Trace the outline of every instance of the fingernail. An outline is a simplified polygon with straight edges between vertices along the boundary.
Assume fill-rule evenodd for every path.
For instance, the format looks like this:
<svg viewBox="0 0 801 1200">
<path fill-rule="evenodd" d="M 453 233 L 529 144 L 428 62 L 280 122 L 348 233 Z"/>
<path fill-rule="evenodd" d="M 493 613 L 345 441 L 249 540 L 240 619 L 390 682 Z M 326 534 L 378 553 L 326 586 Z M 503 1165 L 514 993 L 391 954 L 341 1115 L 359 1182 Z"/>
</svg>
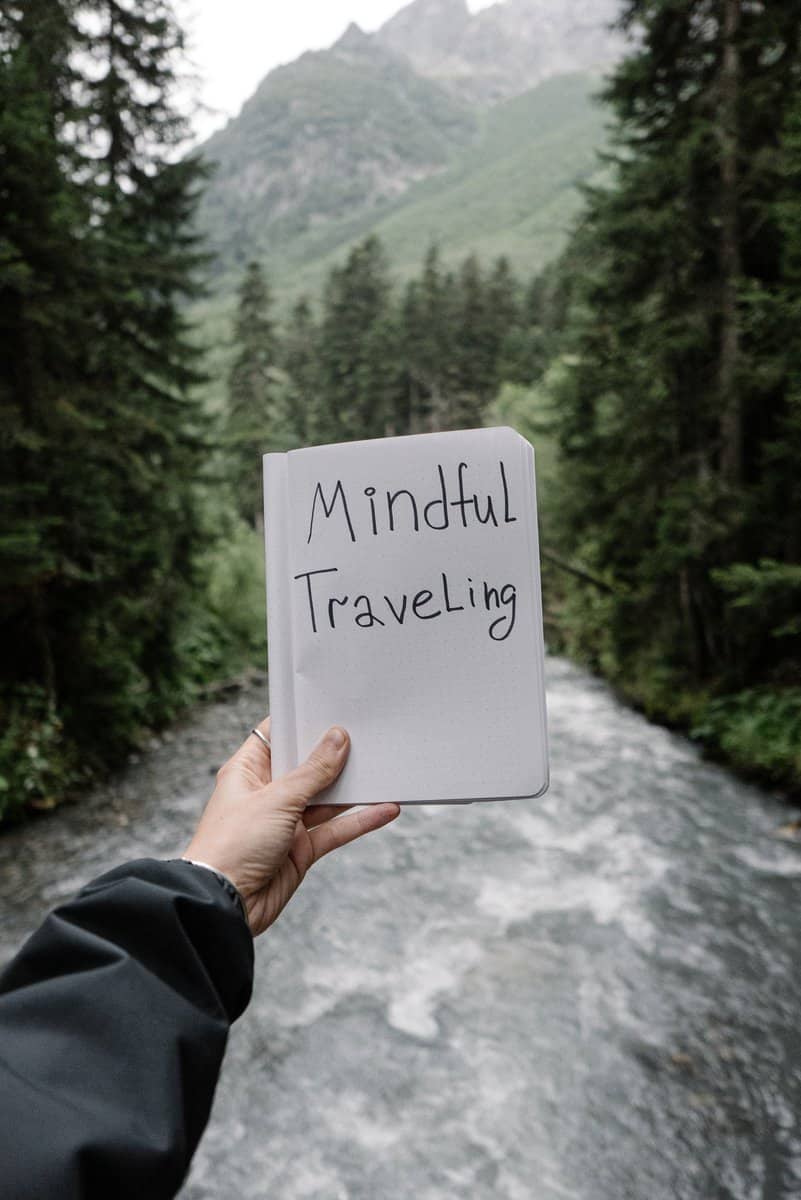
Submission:
<svg viewBox="0 0 801 1200">
<path fill-rule="evenodd" d="M 347 738 L 345 733 L 340 727 L 332 727 L 326 734 L 323 740 L 328 746 L 337 751 L 341 751 L 345 746 Z"/>
</svg>

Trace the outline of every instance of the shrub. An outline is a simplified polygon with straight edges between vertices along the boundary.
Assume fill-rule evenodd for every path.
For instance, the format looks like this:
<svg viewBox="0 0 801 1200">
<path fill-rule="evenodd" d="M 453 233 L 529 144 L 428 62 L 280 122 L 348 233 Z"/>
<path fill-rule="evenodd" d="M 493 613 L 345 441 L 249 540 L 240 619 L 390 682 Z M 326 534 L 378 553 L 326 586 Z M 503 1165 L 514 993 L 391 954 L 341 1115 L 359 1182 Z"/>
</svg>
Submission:
<svg viewBox="0 0 801 1200">
<path fill-rule="evenodd" d="M 88 781 L 92 773 L 90 765 L 82 763 L 73 745 L 63 737 L 61 721 L 48 702 L 44 689 L 29 685 L 3 697 L 2 709 L 4 714 L 0 739 L 0 821 L 14 820 L 32 809 L 49 809 L 56 806 L 66 794 Z"/>
<path fill-rule="evenodd" d="M 710 701 L 701 718 L 691 731 L 691 735 L 720 749 L 735 766 L 750 773 L 755 773 L 777 784 L 798 788 L 801 784 L 801 688 L 765 689 L 746 690 Z"/>
</svg>

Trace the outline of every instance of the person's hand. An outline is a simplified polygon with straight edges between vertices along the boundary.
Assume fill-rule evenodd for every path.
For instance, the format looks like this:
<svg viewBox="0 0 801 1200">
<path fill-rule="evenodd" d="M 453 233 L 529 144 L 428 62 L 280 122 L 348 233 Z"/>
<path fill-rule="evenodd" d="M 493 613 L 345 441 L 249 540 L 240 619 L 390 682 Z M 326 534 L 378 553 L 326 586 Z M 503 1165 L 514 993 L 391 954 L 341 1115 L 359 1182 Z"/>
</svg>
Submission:
<svg viewBox="0 0 801 1200">
<path fill-rule="evenodd" d="M 398 804 L 380 804 L 353 811 L 334 805 L 307 806 L 310 800 L 336 780 L 345 765 L 350 745 L 347 733 L 337 726 L 327 732 L 303 764 L 281 778 L 273 781 L 270 749 L 252 733 L 217 774 L 217 784 L 184 857 L 202 862 L 222 872 L 234 883 L 243 898 L 251 931 L 256 937 L 274 921 L 299 886 L 309 868 L 325 854 L 391 822 L 400 812 Z M 270 718 L 258 727 L 269 742 Z"/>
</svg>

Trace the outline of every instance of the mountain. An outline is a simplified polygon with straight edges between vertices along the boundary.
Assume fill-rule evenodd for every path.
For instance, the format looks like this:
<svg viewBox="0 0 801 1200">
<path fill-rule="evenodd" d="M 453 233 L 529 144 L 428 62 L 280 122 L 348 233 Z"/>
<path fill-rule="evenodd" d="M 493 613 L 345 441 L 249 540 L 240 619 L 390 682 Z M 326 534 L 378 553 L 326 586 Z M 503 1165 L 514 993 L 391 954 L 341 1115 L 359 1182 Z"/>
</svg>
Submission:
<svg viewBox="0 0 801 1200">
<path fill-rule="evenodd" d="M 554 78 L 520 96 L 501 103 L 481 115 L 477 136 L 455 154 L 449 168 L 411 186 L 398 202 L 330 224 L 285 247 L 268 249 L 267 259 L 280 286 L 289 262 L 293 288 L 314 293 L 322 282 L 325 272 L 342 258 L 343 247 L 372 231 L 383 241 L 398 279 L 417 273 L 428 245 L 437 243 L 444 261 L 454 266 L 473 250 L 486 261 L 506 253 L 518 273 L 530 276 L 561 251 L 581 203 L 578 185 L 590 181 L 597 171 L 596 151 L 603 139 L 603 114 L 591 98 L 599 83 L 597 77 L 573 75 Z"/>
<path fill-rule="evenodd" d="M 360 211 L 369 212 L 401 195 L 414 182 L 446 167 L 456 147 L 465 144 L 476 131 L 476 116 L 470 108 L 416 72 L 408 62 L 386 50 L 353 25 L 329 51 L 307 53 L 293 63 L 271 72 L 236 117 L 201 148 L 217 168 L 200 210 L 200 225 L 209 235 L 222 268 L 237 265 L 272 244 L 284 245 L 321 225 Z"/>
<path fill-rule="evenodd" d="M 218 167 L 201 206 L 199 220 L 216 258 L 211 311 L 226 309 L 247 260 L 260 257 L 282 302 L 304 290 L 316 290 L 330 264 L 341 258 L 353 241 L 375 230 L 385 242 L 398 275 L 407 275 L 418 266 L 428 244 L 436 240 L 446 261 L 455 262 L 474 249 L 484 256 L 510 253 L 521 272 L 532 272 L 560 250 L 580 200 L 577 186 L 596 170 L 595 152 L 603 140 L 602 116 L 592 97 L 603 69 L 620 47 L 606 27 L 618 0 L 507 0 L 471 15 L 464 0 L 415 0 L 372 35 L 352 25 L 331 49 L 309 53 L 267 75 L 240 113 L 201 148 Z"/>
<path fill-rule="evenodd" d="M 557 74 L 603 69 L 621 56 L 623 37 L 609 28 L 620 10 L 620 0 L 506 0 L 471 15 L 465 0 L 413 0 L 375 34 L 377 43 L 406 59 L 418 73 L 436 82 L 450 92 L 475 103 L 486 104 L 518 94 Z"/>
</svg>

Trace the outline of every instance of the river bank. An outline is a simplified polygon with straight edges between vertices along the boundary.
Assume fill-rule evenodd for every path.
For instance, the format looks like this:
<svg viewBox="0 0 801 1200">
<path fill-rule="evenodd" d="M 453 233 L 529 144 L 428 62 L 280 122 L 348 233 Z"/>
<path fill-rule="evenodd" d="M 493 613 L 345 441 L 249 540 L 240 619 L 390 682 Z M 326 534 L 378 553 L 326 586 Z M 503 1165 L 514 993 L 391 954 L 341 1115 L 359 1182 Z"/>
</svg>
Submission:
<svg viewBox="0 0 801 1200">
<path fill-rule="evenodd" d="M 706 691 L 681 690 L 673 691 L 647 681 L 643 686 L 617 684 L 620 698 L 650 720 L 689 738 L 699 746 L 706 757 L 732 771 L 745 781 L 769 790 L 790 806 L 801 805 L 801 689 L 749 689 L 728 696 L 715 696 Z"/>
</svg>

